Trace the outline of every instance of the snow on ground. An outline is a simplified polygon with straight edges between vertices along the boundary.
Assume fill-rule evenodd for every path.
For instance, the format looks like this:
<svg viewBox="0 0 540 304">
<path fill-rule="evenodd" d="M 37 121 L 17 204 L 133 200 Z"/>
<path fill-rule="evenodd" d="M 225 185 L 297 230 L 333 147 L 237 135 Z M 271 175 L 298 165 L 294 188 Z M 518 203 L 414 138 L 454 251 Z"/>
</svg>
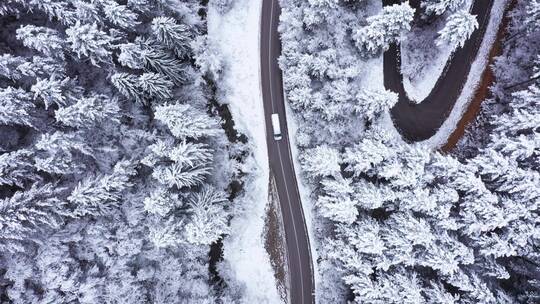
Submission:
<svg viewBox="0 0 540 304">
<path fill-rule="evenodd" d="M 410 100 L 415 102 L 420 103 L 427 97 L 434 87 L 438 79 L 441 77 L 447 62 L 450 60 L 454 50 L 448 46 L 444 45 L 437 48 L 436 54 L 434 58 L 429 60 L 430 64 L 425 66 L 421 73 L 414 78 L 412 78 L 404 74 L 403 81 L 404 88 L 407 95 Z M 401 44 L 402 62 L 403 65 L 408 67 L 407 69 L 413 70 L 418 64 L 417 62 L 409 62 L 412 61 L 417 61 L 424 60 L 424 58 L 419 56 L 417 58 L 406 53 L 413 48 L 408 46 L 408 39 Z"/>
<path fill-rule="evenodd" d="M 449 116 L 435 135 L 428 139 L 418 143 L 433 148 L 438 148 L 444 145 L 449 137 L 455 129 L 464 112 L 465 112 L 475 93 L 484 71 L 488 64 L 489 60 L 489 55 L 492 46 L 495 42 L 500 24 L 504 15 L 505 9 L 510 0 L 494 0 L 493 6 L 488 26 L 477 57 L 471 66 L 471 70 L 461 94 L 456 103 Z"/>
<path fill-rule="evenodd" d="M 385 90 L 384 83 L 383 58 L 382 54 L 376 58 L 370 59 L 364 62 L 363 68 L 363 77 L 360 85 L 363 88 L 368 88 L 371 90 Z"/>
<path fill-rule="evenodd" d="M 372 59 L 365 62 L 364 70 L 365 74 L 361 83 L 362 88 L 369 88 L 375 90 L 385 90 L 384 82 L 383 59 L 383 55 Z M 382 127 L 392 134 L 394 139 L 399 142 L 405 143 L 401 136 L 397 130 L 394 125 L 391 116 L 389 112 L 384 113 L 379 122 L 380 126 Z"/>
<path fill-rule="evenodd" d="M 427 97 L 434 87 L 438 79 L 441 77 L 447 62 L 451 59 L 453 52 L 453 48 L 447 45 L 437 46 L 435 43 L 438 36 L 438 31 L 445 25 L 445 17 L 441 15 L 439 24 L 435 24 L 432 28 L 426 29 L 418 29 L 408 33 L 407 38 L 402 42 L 401 46 L 403 81 L 405 91 L 410 100 L 420 103 Z M 463 5 L 463 9 L 470 9 L 473 2 L 472 0 L 466 0 Z"/>
<path fill-rule="evenodd" d="M 218 82 L 221 92 L 223 92 L 222 101 L 229 104 L 232 115 L 238 130 L 249 137 L 249 141 L 253 154 L 247 164 L 253 178 L 247 181 L 245 187 L 245 197 L 241 199 L 244 204 L 242 213 L 234 218 L 231 224 L 232 233 L 224 242 L 224 262 L 229 264 L 235 278 L 245 287 L 246 303 L 281 303 L 268 254 L 264 247 L 263 233 L 268 197 L 269 170 L 266 144 L 264 114 L 260 87 L 259 44 L 259 28 L 262 0 L 236 0 L 231 10 L 222 16 L 211 6 L 208 12 L 208 32 L 210 44 L 217 48 L 223 59 L 224 69 L 222 77 Z"/>
</svg>

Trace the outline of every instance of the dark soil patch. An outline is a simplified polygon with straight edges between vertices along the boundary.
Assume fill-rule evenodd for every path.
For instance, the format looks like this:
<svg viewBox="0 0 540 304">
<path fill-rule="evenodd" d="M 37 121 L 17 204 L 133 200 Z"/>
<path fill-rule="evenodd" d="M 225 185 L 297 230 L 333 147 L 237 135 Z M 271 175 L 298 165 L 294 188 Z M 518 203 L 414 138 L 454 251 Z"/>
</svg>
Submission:
<svg viewBox="0 0 540 304">
<path fill-rule="evenodd" d="M 271 177 L 271 181 L 269 187 L 269 207 L 267 211 L 265 223 L 265 233 L 264 237 L 265 243 L 265 248 L 269 255 L 272 268 L 274 272 L 274 276 L 278 284 L 278 290 L 282 296 L 287 296 L 287 270 L 286 272 L 287 262 L 284 250 L 285 243 L 283 231 L 283 225 L 280 214 L 281 212 L 279 208 L 279 199 L 275 190 L 275 183 L 273 177 Z"/>
<path fill-rule="evenodd" d="M 221 237 L 219 240 L 211 244 L 209 254 L 209 268 L 210 278 L 211 282 L 218 286 L 222 286 L 225 284 L 221 277 L 220 277 L 219 273 L 217 269 L 217 264 L 223 260 L 223 251 L 222 253 L 223 241 Z"/>
</svg>

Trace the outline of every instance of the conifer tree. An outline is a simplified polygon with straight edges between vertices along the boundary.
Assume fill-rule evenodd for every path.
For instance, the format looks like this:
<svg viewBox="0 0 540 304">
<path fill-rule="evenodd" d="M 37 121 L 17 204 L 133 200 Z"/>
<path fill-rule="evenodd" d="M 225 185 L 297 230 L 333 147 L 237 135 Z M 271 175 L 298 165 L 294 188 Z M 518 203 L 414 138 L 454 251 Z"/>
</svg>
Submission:
<svg viewBox="0 0 540 304">
<path fill-rule="evenodd" d="M 140 23 L 137 21 L 138 15 L 129 9 L 128 9 L 126 5 L 121 5 L 113 1 L 107 1 L 103 8 L 104 13 L 106 18 L 113 24 L 125 29 L 133 29 Z"/>
<path fill-rule="evenodd" d="M 17 186 L 23 188 L 30 182 L 35 182 L 41 179 L 36 173 L 32 165 L 32 155 L 31 151 L 22 149 L 0 155 L 0 185 L 4 185 Z"/>
<path fill-rule="evenodd" d="M 367 25 L 356 30 L 353 35 L 356 45 L 360 50 L 369 54 L 375 54 L 382 50 L 386 50 L 389 46 L 389 44 L 398 41 L 402 32 L 409 30 L 413 19 L 415 10 L 407 3 L 404 3 L 399 5 L 386 6 L 380 14 L 367 18 Z"/>
<path fill-rule="evenodd" d="M 187 104 L 175 103 L 173 104 L 167 104 L 156 107 L 155 118 L 167 126 L 174 136 L 180 139 L 184 139 L 189 138 L 196 139 L 215 136 L 219 133 L 217 126 L 217 121 L 206 114 L 199 111 Z"/>
<path fill-rule="evenodd" d="M 12 87 L 8 87 L 4 89 L 0 89 L 0 123 L 7 125 L 23 125 L 36 128 L 37 119 L 35 115 L 37 111 L 35 104 L 33 102 L 31 94 L 21 89 L 15 89 Z"/>
<path fill-rule="evenodd" d="M 447 10 L 454 11 L 458 10 L 464 3 L 464 0 L 421 0 L 421 7 L 424 8 L 426 14 L 429 15 L 433 14 L 440 15 L 444 14 Z"/>
<path fill-rule="evenodd" d="M 194 244 L 203 244 L 208 245 L 216 241 L 222 235 L 228 231 L 227 223 L 228 217 L 225 207 L 226 198 L 225 193 L 210 187 L 204 187 L 201 191 L 197 193 L 188 200 L 188 205 L 190 216 L 190 221 L 186 224 L 185 231 L 187 241 Z"/>
<path fill-rule="evenodd" d="M 45 185 L 34 185 L 26 191 L 18 191 L 11 197 L 0 200 L 0 228 L 3 232 L 0 238 L 0 250 L 3 252 L 22 252 L 25 250 L 24 243 L 36 241 L 33 235 L 45 229 L 57 228 L 62 225 L 66 217 L 71 216 L 64 201 L 59 197 L 66 189 L 53 184 L 47 184 Z"/>
<path fill-rule="evenodd" d="M 465 43 L 476 29 L 477 29 L 479 25 L 477 21 L 476 16 L 471 15 L 468 11 L 460 10 L 453 14 L 449 17 L 444 28 L 439 32 L 439 36 L 437 41 L 438 45 L 446 43 L 455 48 L 459 47 L 463 47 Z"/>
<path fill-rule="evenodd" d="M 96 23 L 90 24 L 82 24 L 78 21 L 66 30 L 67 39 L 66 40 L 69 44 L 72 52 L 76 54 L 78 58 L 87 57 L 93 65 L 98 65 L 102 63 L 111 63 L 111 50 L 114 39 L 104 32 L 99 29 Z"/>
<path fill-rule="evenodd" d="M 115 165 L 112 173 L 104 176 L 97 176 L 93 178 L 88 178 L 79 183 L 66 200 L 75 205 L 74 216 L 80 217 L 89 215 L 94 216 L 104 216 L 111 213 L 111 209 L 117 208 L 122 201 L 122 193 L 128 189 L 133 185 L 130 179 L 136 174 L 134 167 L 129 161 L 120 161 Z"/>
<path fill-rule="evenodd" d="M 78 172 L 87 166 L 81 161 L 83 156 L 93 158 L 94 154 L 90 146 L 84 140 L 80 133 L 68 133 L 57 131 L 56 132 L 43 134 L 40 139 L 36 142 L 35 147 L 37 151 L 35 162 L 38 169 L 45 172 L 57 174 L 69 174 Z"/>
<path fill-rule="evenodd" d="M 43 27 L 39 27 L 31 25 L 26 25 L 21 27 L 16 31 L 17 35 L 17 39 L 21 40 L 23 44 L 27 47 L 34 49 L 40 52 L 49 57 L 59 58 L 63 58 L 64 55 L 63 50 L 64 40 L 60 38 L 59 33 L 55 30 Z"/>
<path fill-rule="evenodd" d="M 119 123 L 120 109 L 116 100 L 107 100 L 107 97 L 103 95 L 99 96 L 84 97 L 74 104 L 70 106 L 58 109 L 55 113 L 56 120 L 68 126 L 79 128 L 91 128 L 108 120 L 111 122 Z"/>
<path fill-rule="evenodd" d="M 0 75 L 12 80 L 17 80 L 22 77 L 22 73 L 18 70 L 17 71 L 17 66 L 24 64 L 27 61 L 21 57 L 17 57 L 10 54 L 2 54 L 0 57 Z"/>
<path fill-rule="evenodd" d="M 152 31 L 155 37 L 161 44 L 175 52 L 177 56 L 182 57 L 186 55 L 190 50 L 189 43 L 192 38 L 189 27 L 183 24 L 177 24 L 175 20 L 171 18 L 163 17 L 155 17 L 152 22 Z"/>
</svg>

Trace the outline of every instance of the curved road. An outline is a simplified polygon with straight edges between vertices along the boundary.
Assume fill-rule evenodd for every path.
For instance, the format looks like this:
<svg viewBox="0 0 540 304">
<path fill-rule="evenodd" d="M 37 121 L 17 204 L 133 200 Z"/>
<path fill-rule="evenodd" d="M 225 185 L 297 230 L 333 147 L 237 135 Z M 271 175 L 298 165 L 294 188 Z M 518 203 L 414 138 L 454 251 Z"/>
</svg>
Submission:
<svg viewBox="0 0 540 304">
<path fill-rule="evenodd" d="M 458 49 L 445 67 L 434 88 L 422 103 L 416 105 L 408 99 L 403 84 L 403 78 L 400 71 L 400 56 L 399 45 L 393 44 L 384 55 L 384 84 L 386 88 L 399 94 L 398 102 L 391 111 L 393 123 L 406 141 L 421 141 L 429 138 L 434 135 L 448 117 L 463 89 L 472 64 L 476 58 L 486 29 L 489 22 L 493 0 L 476 0 L 473 5 L 471 13 L 477 16 L 479 27 L 465 44 L 463 48 Z M 402 2 L 398 0 L 383 0 L 383 5 L 390 5 Z M 411 0 L 410 4 L 419 12 L 419 0 Z M 414 17 L 418 19 L 418 14 Z"/>
<path fill-rule="evenodd" d="M 285 232 L 290 279 L 290 299 L 293 304 L 309 304 L 314 303 L 314 288 L 309 239 L 305 222 L 296 178 L 287 129 L 281 70 L 279 68 L 277 60 L 281 53 L 281 45 L 277 27 L 279 22 L 280 9 L 278 0 L 263 0 L 262 7 L 260 44 L 261 52 L 261 78 L 266 128 L 267 147 L 271 172 L 275 177 L 277 190 L 280 202 Z M 273 112 L 279 114 L 283 138 L 278 141 L 274 141 L 272 126 L 270 117 Z"/>
</svg>

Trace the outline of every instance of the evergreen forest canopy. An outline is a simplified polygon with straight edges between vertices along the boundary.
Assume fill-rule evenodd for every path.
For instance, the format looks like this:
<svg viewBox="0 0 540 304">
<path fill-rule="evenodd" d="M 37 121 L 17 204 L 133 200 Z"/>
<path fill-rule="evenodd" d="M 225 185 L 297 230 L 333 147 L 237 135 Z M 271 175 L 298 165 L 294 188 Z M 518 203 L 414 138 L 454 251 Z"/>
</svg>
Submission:
<svg viewBox="0 0 540 304">
<path fill-rule="evenodd" d="M 280 61 L 284 74 L 284 87 L 300 125 L 296 140 L 301 149 L 300 156 L 304 175 L 315 190 L 311 195 L 317 218 L 315 228 L 318 247 L 319 294 L 321 303 L 336 303 L 348 300 L 358 303 L 538 303 L 540 299 L 539 213 L 540 195 L 540 114 L 538 73 L 539 69 L 540 1 L 517 1 L 512 8 L 502 54 L 495 61 L 493 68 L 497 80 L 491 88 L 493 97 L 485 101 L 480 116 L 458 149 L 444 155 L 421 146 L 396 141 L 395 135 L 388 131 L 388 111 L 398 100 L 394 92 L 372 87 L 374 63 L 391 43 L 399 43 L 405 33 L 422 22 L 415 22 L 415 11 L 408 2 L 380 8 L 380 1 L 317 1 L 285 0 L 280 27 L 284 49 Z M 431 29 L 441 47 L 460 48 L 478 26 L 475 17 L 463 9 L 466 0 L 422 0 L 417 15 L 424 20 L 442 20 L 443 28 L 438 31 Z"/>
<path fill-rule="evenodd" d="M 204 61 L 206 24 L 199 1 L 141 0 L 118 1 L 108 0 L 87 1 L 71 0 L 3 0 L 0 4 L 0 236 L 0 302 L 23 303 L 211 303 L 232 301 L 221 286 L 210 279 L 209 264 L 209 247 L 227 233 L 231 213 L 229 184 L 239 173 L 237 165 L 243 151 L 227 140 L 217 111 L 212 103 L 211 85 L 204 76 Z"/>
<path fill-rule="evenodd" d="M 233 184 L 243 182 L 242 166 L 249 149 L 226 131 L 214 96 L 220 68 L 206 38 L 206 5 L 195 0 L 0 0 L 0 261 L 0 303 L 242 303 L 242 289 L 227 281 L 228 275 L 210 259 L 210 248 L 231 232 L 230 221 L 235 215 Z M 478 117 L 456 149 L 446 154 L 400 141 L 388 130 L 389 110 L 398 102 L 397 94 L 373 84 L 381 55 L 390 45 L 415 36 L 403 34 L 418 26 L 417 17 L 428 21 L 435 47 L 460 49 L 480 24 L 466 8 L 467 0 L 422 0 L 416 11 L 408 2 L 380 8 L 381 0 L 342 1 L 282 0 L 280 27 L 283 50 L 280 58 L 285 92 L 299 126 L 295 141 L 299 147 L 302 173 L 312 190 L 311 197 L 315 210 L 314 225 L 318 276 L 317 301 L 324 303 L 538 303 L 540 299 L 539 211 L 540 189 L 540 0 L 515 0 L 510 9 L 501 53 L 491 65 L 496 79 Z M 235 8 L 231 0 L 216 0 L 215 8 L 223 14 Z M 424 65 L 435 51 L 426 49 L 419 57 Z"/>
</svg>

